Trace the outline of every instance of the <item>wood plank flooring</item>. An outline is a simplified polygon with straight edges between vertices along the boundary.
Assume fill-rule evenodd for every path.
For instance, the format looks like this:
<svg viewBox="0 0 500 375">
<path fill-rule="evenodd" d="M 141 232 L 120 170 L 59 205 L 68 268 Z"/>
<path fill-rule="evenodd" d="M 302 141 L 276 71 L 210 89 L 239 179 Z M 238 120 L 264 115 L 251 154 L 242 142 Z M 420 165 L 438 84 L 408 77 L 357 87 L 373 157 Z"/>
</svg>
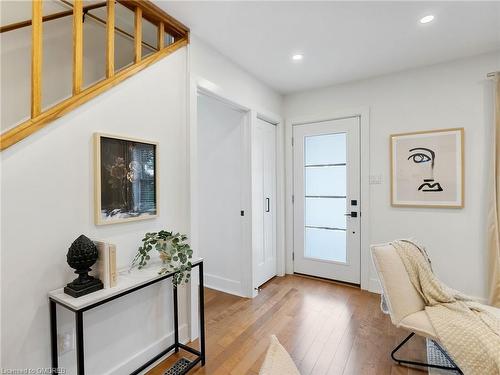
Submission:
<svg viewBox="0 0 500 375">
<path fill-rule="evenodd" d="M 247 299 L 208 289 L 205 294 L 207 362 L 205 367 L 197 367 L 190 373 L 224 375 L 257 374 L 264 358 L 271 334 L 275 334 L 294 360 L 302 375 L 341 375 L 422 375 L 428 372 L 396 365 L 390 358 L 390 352 L 408 333 L 393 326 L 388 316 L 383 314 L 379 309 L 380 296 L 345 285 L 293 275 L 277 277 L 266 284 L 255 299 Z M 401 350 L 401 355 L 416 360 L 425 360 L 425 344 L 423 338 L 413 340 L 406 350 Z M 175 353 L 150 371 L 147 375 L 162 375 L 180 356 Z M 182 356 L 190 358 L 187 353 L 181 352 Z M 197 341 L 190 344 L 197 347 Z"/>
</svg>

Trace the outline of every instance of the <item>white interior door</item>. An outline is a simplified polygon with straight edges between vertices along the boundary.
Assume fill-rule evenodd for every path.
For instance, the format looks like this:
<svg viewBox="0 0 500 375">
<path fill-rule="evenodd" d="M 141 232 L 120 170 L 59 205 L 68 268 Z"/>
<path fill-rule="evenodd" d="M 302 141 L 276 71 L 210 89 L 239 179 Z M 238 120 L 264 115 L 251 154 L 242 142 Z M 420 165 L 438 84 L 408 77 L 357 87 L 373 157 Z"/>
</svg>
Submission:
<svg viewBox="0 0 500 375">
<path fill-rule="evenodd" d="M 234 294 L 243 294 L 244 275 L 250 278 L 250 264 L 243 264 L 246 248 L 244 240 L 247 228 L 244 217 L 239 213 L 244 210 L 243 197 L 246 193 L 245 183 L 248 173 L 245 168 L 244 157 L 244 126 L 246 114 L 217 99 L 204 95 L 197 95 L 197 137 L 198 173 L 197 184 L 199 213 L 198 218 L 198 252 L 204 259 L 206 285 L 211 288 Z M 167 176 L 164 180 L 174 179 L 176 176 Z"/>
<path fill-rule="evenodd" d="M 258 287 L 276 275 L 276 126 L 261 119 L 257 119 L 253 132 L 252 151 L 252 165 L 253 185 L 252 204 L 253 228 L 254 287 Z"/>
<path fill-rule="evenodd" d="M 360 283 L 360 158 L 359 137 L 360 117 L 347 118 L 293 126 L 294 144 L 294 272 L 358 284 Z"/>
</svg>

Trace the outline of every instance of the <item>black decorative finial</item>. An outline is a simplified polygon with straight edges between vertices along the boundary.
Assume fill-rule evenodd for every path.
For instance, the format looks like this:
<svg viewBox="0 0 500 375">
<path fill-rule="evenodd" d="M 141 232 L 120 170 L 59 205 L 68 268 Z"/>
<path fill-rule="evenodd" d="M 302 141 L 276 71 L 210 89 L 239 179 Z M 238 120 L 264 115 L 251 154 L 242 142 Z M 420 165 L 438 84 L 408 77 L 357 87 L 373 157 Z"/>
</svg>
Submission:
<svg viewBox="0 0 500 375">
<path fill-rule="evenodd" d="M 90 267 L 95 263 L 98 258 L 98 251 L 96 246 L 89 238 L 84 235 L 80 235 L 71 245 L 67 254 L 67 262 L 71 268 L 75 269 L 75 271 L 79 276 L 64 288 L 64 292 L 76 298 L 93 292 L 98 290 L 103 289 L 103 283 L 98 279 L 87 274 L 91 271 Z"/>
</svg>

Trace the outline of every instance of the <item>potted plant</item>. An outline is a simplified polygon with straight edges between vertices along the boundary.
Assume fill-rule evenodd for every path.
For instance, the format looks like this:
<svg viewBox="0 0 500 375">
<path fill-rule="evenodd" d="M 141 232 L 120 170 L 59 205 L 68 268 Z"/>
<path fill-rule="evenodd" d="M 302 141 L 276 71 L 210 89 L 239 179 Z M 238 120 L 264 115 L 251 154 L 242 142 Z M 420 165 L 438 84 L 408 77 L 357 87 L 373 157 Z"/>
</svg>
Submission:
<svg viewBox="0 0 500 375">
<path fill-rule="evenodd" d="M 160 269 L 159 274 L 162 275 L 171 272 L 177 272 L 173 277 L 173 284 L 175 288 L 183 282 L 187 283 L 190 278 L 190 273 L 192 266 L 191 260 L 193 251 L 186 242 L 187 236 L 179 233 L 175 233 L 164 230 L 157 232 L 147 232 L 142 240 L 142 246 L 140 246 L 132 262 L 132 267 L 138 267 L 138 269 L 145 267 L 151 258 L 150 251 L 154 249 L 158 252 L 164 266 Z"/>
</svg>

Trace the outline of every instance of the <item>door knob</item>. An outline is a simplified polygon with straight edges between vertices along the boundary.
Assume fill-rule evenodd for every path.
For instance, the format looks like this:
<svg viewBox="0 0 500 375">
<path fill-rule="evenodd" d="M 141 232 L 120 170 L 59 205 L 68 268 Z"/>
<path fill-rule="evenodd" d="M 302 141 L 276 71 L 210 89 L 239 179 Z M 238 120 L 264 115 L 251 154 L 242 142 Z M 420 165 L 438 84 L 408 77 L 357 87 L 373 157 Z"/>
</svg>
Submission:
<svg viewBox="0 0 500 375">
<path fill-rule="evenodd" d="M 355 218 L 356 218 L 358 213 L 355 211 L 351 211 L 353 212 L 343 214 L 346 216 L 349 216 Z"/>
</svg>

